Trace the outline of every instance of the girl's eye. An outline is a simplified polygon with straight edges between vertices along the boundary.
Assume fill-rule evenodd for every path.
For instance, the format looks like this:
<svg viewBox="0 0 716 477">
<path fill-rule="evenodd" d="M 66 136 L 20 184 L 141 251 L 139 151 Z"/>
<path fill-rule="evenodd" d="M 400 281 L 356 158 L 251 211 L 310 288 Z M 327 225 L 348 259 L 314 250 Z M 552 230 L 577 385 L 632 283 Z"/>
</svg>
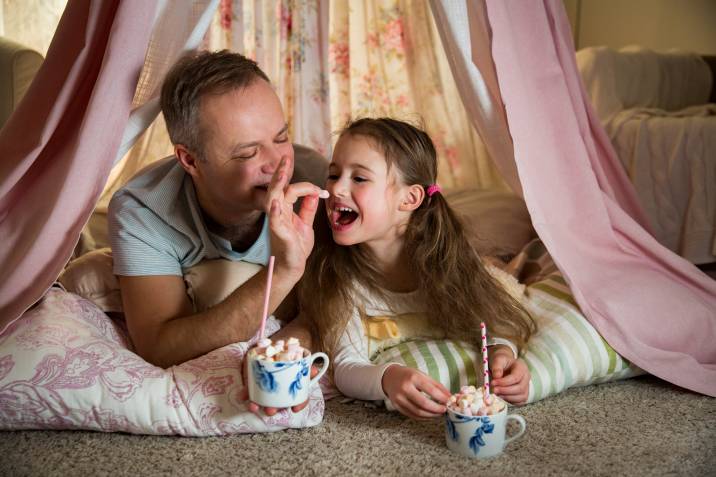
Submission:
<svg viewBox="0 0 716 477">
<path fill-rule="evenodd" d="M 329 174 L 327 178 L 327 180 L 332 181 L 334 181 L 338 179 L 338 175 L 333 174 Z"/>
<path fill-rule="evenodd" d="M 359 176 L 357 176 L 353 178 L 354 182 L 360 183 L 363 182 L 367 181 L 367 179 Z"/>
</svg>

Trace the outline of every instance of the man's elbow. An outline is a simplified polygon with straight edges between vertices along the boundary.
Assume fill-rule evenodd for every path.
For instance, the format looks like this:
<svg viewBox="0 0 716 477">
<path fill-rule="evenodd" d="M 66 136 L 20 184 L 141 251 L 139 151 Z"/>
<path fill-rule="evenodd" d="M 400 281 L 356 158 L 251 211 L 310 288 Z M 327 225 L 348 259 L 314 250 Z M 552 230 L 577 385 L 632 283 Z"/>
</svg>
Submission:
<svg viewBox="0 0 716 477">
<path fill-rule="evenodd" d="M 175 357 L 170 356 L 160 345 L 160 340 L 156 339 L 143 339 L 133 340 L 134 347 L 133 352 L 150 364 L 163 369 L 167 369 L 175 365 L 180 364 Z"/>
</svg>

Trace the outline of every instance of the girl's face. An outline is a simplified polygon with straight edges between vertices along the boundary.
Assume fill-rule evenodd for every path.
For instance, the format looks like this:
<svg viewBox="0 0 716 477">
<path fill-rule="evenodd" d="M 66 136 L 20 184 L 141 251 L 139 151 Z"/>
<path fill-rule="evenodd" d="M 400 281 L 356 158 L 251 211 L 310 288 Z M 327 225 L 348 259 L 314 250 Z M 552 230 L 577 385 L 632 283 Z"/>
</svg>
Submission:
<svg viewBox="0 0 716 477">
<path fill-rule="evenodd" d="M 341 245 L 352 245 L 362 243 L 373 245 L 386 245 L 401 236 L 410 216 L 410 212 L 403 211 L 400 206 L 407 189 L 393 166 L 389 173 L 384 155 L 374 147 L 371 139 L 359 135 L 343 134 L 336 145 L 329 170 L 326 188 L 330 193 L 330 197 L 325 203 L 334 241 Z"/>
</svg>

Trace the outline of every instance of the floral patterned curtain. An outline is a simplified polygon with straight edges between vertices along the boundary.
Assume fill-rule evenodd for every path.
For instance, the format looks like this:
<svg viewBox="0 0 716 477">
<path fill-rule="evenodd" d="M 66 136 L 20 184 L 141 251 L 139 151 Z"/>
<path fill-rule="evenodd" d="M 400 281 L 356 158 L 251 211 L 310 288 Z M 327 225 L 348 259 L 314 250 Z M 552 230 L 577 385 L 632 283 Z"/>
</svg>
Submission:
<svg viewBox="0 0 716 477">
<path fill-rule="evenodd" d="M 208 38 L 208 46 L 211 50 L 226 48 L 239 52 L 255 60 L 272 81 L 280 97 L 289 122 L 290 133 L 293 141 L 313 148 L 325 155 L 329 154 L 331 143 L 331 129 L 328 98 L 327 51 L 328 43 L 328 2 L 316 0 L 222 0 L 219 11 Z"/>
<path fill-rule="evenodd" d="M 211 30 L 207 46 L 211 49 L 228 48 L 254 58 L 272 80 L 285 108 L 294 141 L 311 147 L 327 155 L 336 139 L 332 133 L 341 129 L 349 119 L 364 116 L 388 115 L 423 124 L 438 148 L 440 181 L 444 187 L 478 187 L 507 188 L 489 159 L 483 143 L 474 130 L 462 104 L 427 1 L 421 0 L 222 0 L 219 13 Z"/>
<path fill-rule="evenodd" d="M 338 129 L 350 118 L 385 115 L 422 123 L 436 145 L 439 158 L 439 180 L 444 187 L 485 187 L 508 189 L 490 161 L 482 141 L 473 128 L 460 99 L 428 2 L 424 0 L 333 0 L 331 4 L 329 62 L 331 125 L 333 129 Z"/>
</svg>

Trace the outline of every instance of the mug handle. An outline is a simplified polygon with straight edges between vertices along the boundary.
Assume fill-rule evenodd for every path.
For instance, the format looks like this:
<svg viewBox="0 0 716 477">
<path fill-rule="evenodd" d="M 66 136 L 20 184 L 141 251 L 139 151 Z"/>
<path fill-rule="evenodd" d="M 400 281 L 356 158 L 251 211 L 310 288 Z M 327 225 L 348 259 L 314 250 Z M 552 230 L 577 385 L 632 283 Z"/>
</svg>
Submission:
<svg viewBox="0 0 716 477">
<path fill-rule="evenodd" d="M 329 366 L 329 358 L 325 353 L 321 352 L 315 352 L 310 357 L 309 370 L 313 363 L 317 359 L 323 359 L 323 364 L 320 369 L 318 373 L 315 377 L 310 380 L 309 387 L 310 387 L 316 384 L 320 378 L 324 375 L 327 370 Z"/>
<path fill-rule="evenodd" d="M 507 415 L 507 422 L 511 419 L 517 421 L 520 427 L 516 434 L 512 436 L 505 439 L 505 446 L 514 440 L 518 438 L 525 432 L 526 428 L 526 421 L 522 416 L 514 414 Z"/>
</svg>

